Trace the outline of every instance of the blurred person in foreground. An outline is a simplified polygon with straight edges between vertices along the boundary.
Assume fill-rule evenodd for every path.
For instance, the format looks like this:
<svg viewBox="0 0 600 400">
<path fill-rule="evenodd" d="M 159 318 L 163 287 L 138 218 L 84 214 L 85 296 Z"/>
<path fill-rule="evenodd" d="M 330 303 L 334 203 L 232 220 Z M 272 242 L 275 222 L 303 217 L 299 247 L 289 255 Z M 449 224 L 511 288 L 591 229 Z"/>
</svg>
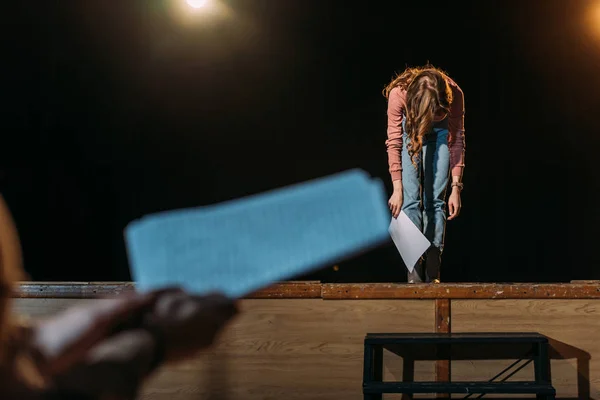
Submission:
<svg viewBox="0 0 600 400">
<path fill-rule="evenodd" d="M 141 294 L 133 293 L 111 299 L 104 299 L 80 305 L 42 321 L 30 321 L 13 313 L 12 300 L 15 283 L 24 280 L 20 242 L 15 225 L 4 199 L 0 195 L 0 398 L 4 400 L 88 399 L 109 400 L 126 400 L 135 399 L 141 384 L 161 365 L 190 358 L 211 345 L 217 335 L 237 312 L 234 302 L 220 295 L 192 296 L 176 288 Z"/>
</svg>

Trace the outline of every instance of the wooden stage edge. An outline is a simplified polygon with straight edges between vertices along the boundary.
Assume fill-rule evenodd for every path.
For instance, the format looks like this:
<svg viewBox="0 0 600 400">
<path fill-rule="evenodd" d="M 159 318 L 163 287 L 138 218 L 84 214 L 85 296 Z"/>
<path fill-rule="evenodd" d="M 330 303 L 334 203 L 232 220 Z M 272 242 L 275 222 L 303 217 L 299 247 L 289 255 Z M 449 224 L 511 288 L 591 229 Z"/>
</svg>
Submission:
<svg viewBox="0 0 600 400">
<path fill-rule="evenodd" d="M 600 299 L 600 281 L 573 281 L 569 283 L 452 283 L 430 284 L 354 283 L 323 283 L 316 281 L 291 281 L 279 283 L 247 297 L 249 299 L 311 299 L 338 300 L 358 300 L 379 299 L 383 300 L 400 299 L 542 299 Z M 22 282 L 17 285 L 14 298 L 65 298 L 84 299 L 113 296 L 133 291 L 136 286 L 130 282 Z"/>
</svg>

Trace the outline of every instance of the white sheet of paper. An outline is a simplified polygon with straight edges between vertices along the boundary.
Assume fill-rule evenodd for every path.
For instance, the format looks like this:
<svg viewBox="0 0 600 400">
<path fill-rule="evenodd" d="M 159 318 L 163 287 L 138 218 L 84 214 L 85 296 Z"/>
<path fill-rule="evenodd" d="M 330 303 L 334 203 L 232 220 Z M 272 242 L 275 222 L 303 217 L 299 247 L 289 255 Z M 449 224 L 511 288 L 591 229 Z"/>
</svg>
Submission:
<svg viewBox="0 0 600 400">
<path fill-rule="evenodd" d="M 406 214 L 402 211 L 397 218 L 392 218 L 389 228 L 389 233 L 405 264 L 409 271 L 412 272 L 416 263 L 426 250 L 430 247 L 431 243 L 415 225 Z"/>
</svg>

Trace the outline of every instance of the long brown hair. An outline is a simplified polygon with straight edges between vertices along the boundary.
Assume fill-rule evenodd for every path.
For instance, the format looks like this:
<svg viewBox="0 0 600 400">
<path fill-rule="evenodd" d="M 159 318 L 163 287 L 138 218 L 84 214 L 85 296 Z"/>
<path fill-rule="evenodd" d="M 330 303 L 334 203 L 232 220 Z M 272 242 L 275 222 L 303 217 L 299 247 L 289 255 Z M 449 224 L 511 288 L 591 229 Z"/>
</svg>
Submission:
<svg viewBox="0 0 600 400">
<path fill-rule="evenodd" d="M 413 166 L 417 166 L 417 158 L 420 154 L 423 146 L 423 139 L 425 135 L 431 128 L 436 112 L 442 110 L 446 113 L 449 113 L 452 100 L 452 92 L 448 82 L 447 74 L 441 70 L 430 65 L 422 67 L 408 68 L 392 80 L 382 91 L 387 100 L 392 89 L 398 87 L 406 92 L 406 133 L 409 139 L 407 146 Z"/>
</svg>

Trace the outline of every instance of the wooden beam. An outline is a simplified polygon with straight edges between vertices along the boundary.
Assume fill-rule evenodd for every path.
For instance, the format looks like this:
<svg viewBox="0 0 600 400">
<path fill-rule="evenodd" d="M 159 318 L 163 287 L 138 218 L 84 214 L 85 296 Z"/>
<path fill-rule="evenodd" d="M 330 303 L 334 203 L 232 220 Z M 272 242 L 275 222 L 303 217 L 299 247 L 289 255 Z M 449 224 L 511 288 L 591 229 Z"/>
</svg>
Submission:
<svg viewBox="0 0 600 400">
<path fill-rule="evenodd" d="M 296 282 L 285 282 L 279 283 L 273 286 L 259 291 L 247 297 L 249 299 L 307 299 L 322 298 L 322 286 L 320 281 L 298 281 Z"/>
<path fill-rule="evenodd" d="M 435 332 L 438 333 L 451 333 L 451 303 L 450 299 L 435 299 L 435 319 L 436 323 Z"/>
<path fill-rule="evenodd" d="M 130 282 L 21 282 L 17 287 L 13 297 L 20 298 L 66 298 L 85 299 L 115 296 L 135 290 L 135 284 Z M 321 298 L 321 283 L 318 281 L 302 281 L 294 282 L 290 281 L 277 284 L 265 289 L 259 291 L 247 297 L 255 299 L 283 299 L 306 298 Z"/>
<path fill-rule="evenodd" d="M 361 284 L 357 283 L 347 284 L 322 284 L 317 281 L 280 282 L 279 283 L 250 295 L 247 299 L 275 299 L 320 298 L 329 300 L 408 299 L 425 299 L 429 300 L 442 299 L 600 299 L 600 283 L 518 284 L 486 284 L 466 283 L 456 284 L 450 283 L 436 284 L 397 284 L 379 283 Z M 23 282 L 16 286 L 14 297 L 21 298 L 92 298 L 118 295 L 135 290 L 135 285 L 130 282 Z"/>
<path fill-rule="evenodd" d="M 451 299 L 435 299 L 435 333 L 451 333 Z M 450 360 L 436 360 L 436 382 L 450 382 L 451 376 L 451 367 Z M 449 394 L 438 394 L 436 398 L 450 398 Z"/>
<path fill-rule="evenodd" d="M 130 282 L 30 282 L 23 282 L 17 285 L 13 298 L 69 298 L 84 299 L 114 296 L 129 292 L 135 291 L 135 285 Z"/>
<path fill-rule="evenodd" d="M 370 284 L 323 284 L 322 294 L 324 299 L 332 300 L 365 299 L 600 299 L 600 284 L 573 284 L 569 283 L 547 284 L 529 283 L 509 284 L 467 283 L 425 284 L 395 284 L 374 283 Z"/>
</svg>

